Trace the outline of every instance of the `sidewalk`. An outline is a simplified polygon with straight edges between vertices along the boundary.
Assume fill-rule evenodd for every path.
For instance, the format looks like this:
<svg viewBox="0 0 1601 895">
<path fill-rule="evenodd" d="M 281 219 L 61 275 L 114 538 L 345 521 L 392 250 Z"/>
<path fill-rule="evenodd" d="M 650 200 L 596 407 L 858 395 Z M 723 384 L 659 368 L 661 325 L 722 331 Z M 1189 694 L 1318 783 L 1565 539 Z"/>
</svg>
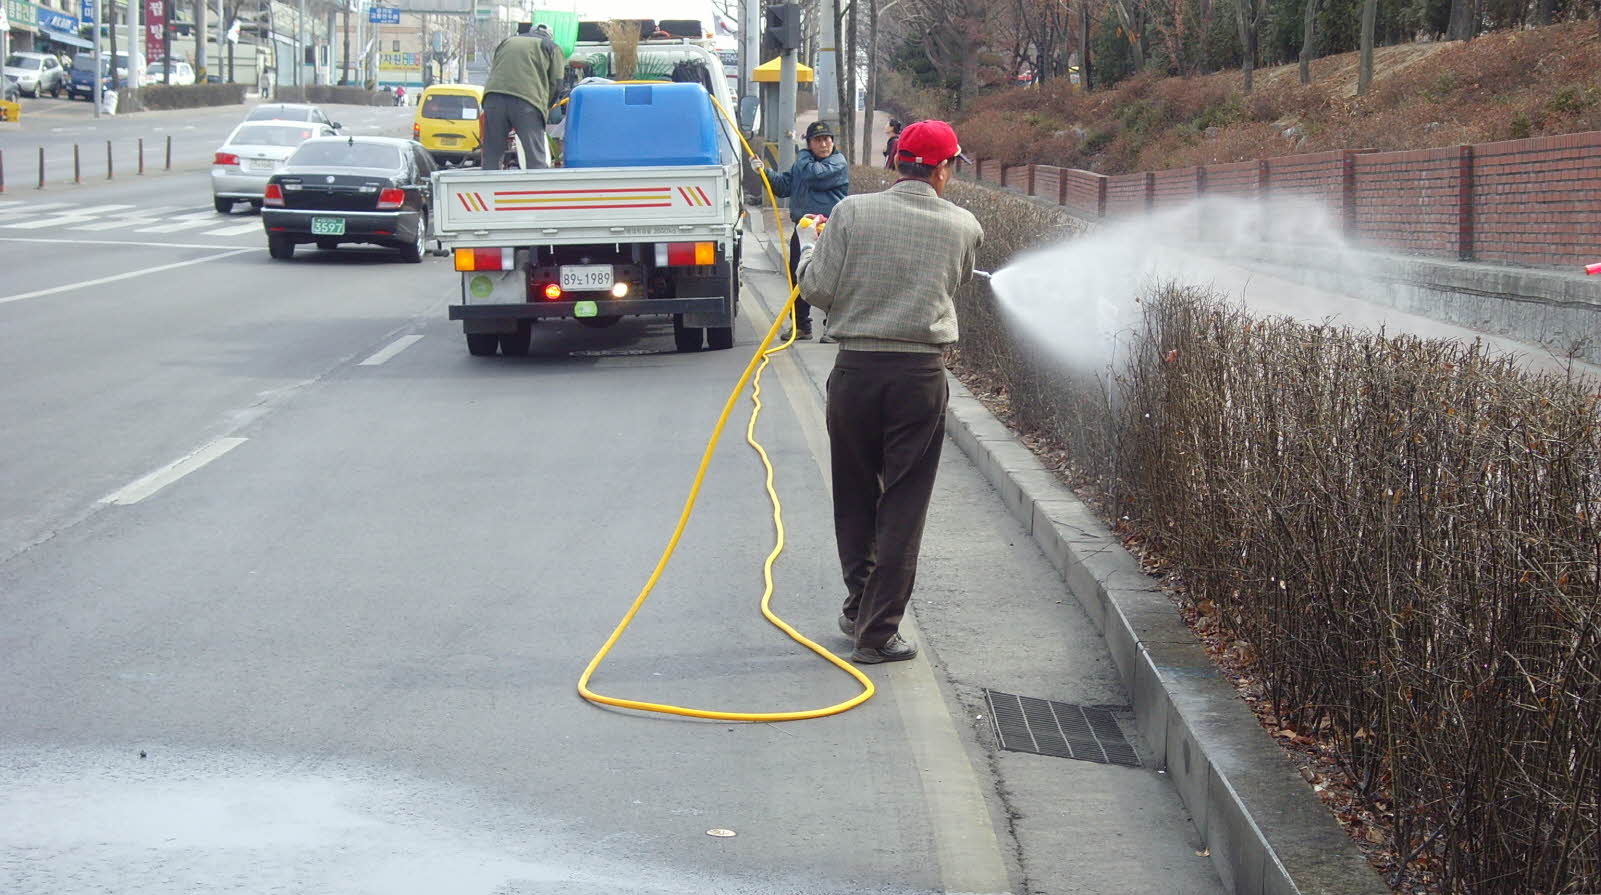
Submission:
<svg viewBox="0 0 1601 895">
<path fill-rule="evenodd" d="M 1015 862 L 1016 892 L 1139 893 L 1218 895 L 1226 891 L 1174 786 L 1137 735 L 1129 713 L 1118 715 L 1145 767 L 1131 768 L 999 750 L 983 689 L 1082 705 L 1129 706 L 1133 700 L 1120 681 L 1113 657 L 1090 619 L 1065 590 L 1061 578 L 978 469 L 956 445 L 948 442 L 943 453 L 913 607 L 911 636 L 922 644 L 950 700 L 960 704 L 966 716 L 957 722 L 975 768 L 990 770 L 988 799 L 1002 847 Z M 788 293 L 773 239 L 771 209 L 751 209 L 763 222 L 748 227 L 741 310 L 749 329 L 741 328 L 739 349 L 753 349 L 751 329 L 763 334 Z M 804 341 L 777 356 L 773 366 L 794 365 L 809 397 L 821 406 L 836 347 Z M 768 382 L 786 374 L 774 369 Z"/>
</svg>

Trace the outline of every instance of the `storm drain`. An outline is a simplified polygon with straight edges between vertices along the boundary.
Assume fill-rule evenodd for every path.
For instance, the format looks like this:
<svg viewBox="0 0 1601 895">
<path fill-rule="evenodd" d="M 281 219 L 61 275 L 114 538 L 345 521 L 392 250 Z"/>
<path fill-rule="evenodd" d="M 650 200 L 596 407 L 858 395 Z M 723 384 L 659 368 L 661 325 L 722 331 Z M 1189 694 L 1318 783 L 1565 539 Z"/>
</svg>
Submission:
<svg viewBox="0 0 1601 895">
<path fill-rule="evenodd" d="M 1112 712 L 1104 708 L 1069 704 L 985 689 L 985 695 L 991 711 L 990 716 L 1001 745 L 1005 750 L 1136 767 L 1141 766 L 1137 755 L 1125 738 Z"/>
</svg>

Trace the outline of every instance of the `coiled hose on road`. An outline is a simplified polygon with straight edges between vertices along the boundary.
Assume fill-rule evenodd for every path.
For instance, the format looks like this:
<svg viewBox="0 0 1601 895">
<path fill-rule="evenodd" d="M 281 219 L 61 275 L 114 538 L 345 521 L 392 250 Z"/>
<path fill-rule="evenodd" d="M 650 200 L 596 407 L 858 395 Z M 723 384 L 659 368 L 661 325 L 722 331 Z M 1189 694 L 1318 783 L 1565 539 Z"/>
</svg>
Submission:
<svg viewBox="0 0 1601 895">
<path fill-rule="evenodd" d="M 864 673 L 797 631 L 771 610 L 771 600 L 774 588 L 772 567 L 786 545 L 781 502 L 773 486 L 774 470 L 767 452 L 755 438 L 755 426 L 761 410 L 761 378 L 773 356 L 793 345 L 797 329 L 794 325 L 794 303 L 799 291 L 785 264 L 789 295 L 729 395 L 708 440 L 679 519 L 657 564 L 627 612 L 582 672 L 577 688 L 581 697 L 593 703 L 641 711 L 723 721 L 771 722 L 813 719 L 839 714 L 861 704 L 874 696 L 875 686 Z M 747 385 L 751 386 L 752 409 L 746 428 L 746 441 L 758 453 L 765 470 L 765 489 L 772 507 L 775 541 L 763 564 L 764 589 L 759 603 L 762 615 L 791 638 L 853 677 L 863 690 L 849 700 L 821 708 L 772 712 L 741 712 L 695 708 L 607 696 L 589 689 L 590 679 L 644 605 L 670 561 L 693 512 L 711 460 L 729 418 Z M 777 233 L 783 230 L 771 184 L 764 168 L 760 173 L 775 219 Z M 711 99 L 733 134 L 740 132 L 731 115 L 713 95 Z M 790 338 L 779 345 L 771 346 L 784 320 L 792 321 Z M 740 140 L 750 158 L 757 156 L 741 133 Z"/>
</svg>

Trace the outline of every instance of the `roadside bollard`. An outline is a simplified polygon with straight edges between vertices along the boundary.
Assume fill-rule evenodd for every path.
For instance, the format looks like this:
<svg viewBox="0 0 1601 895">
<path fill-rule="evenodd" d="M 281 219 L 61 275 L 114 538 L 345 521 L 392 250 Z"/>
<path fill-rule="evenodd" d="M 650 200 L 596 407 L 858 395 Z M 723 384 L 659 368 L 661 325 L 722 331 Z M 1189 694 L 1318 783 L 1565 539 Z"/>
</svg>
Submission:
<svg viewBox="0 0 1601 895">
<path fill-rule="evenodd" d="M 165 157 L 165 169 L 171 171 L 172 153 L 172 139 L 170 135 L 166 136 Z"/>
<path fill-rule="evenodd" d="M 4 193 L 5 186 L 4 177 L 4 158 L 3 149 L 0 149 L 0 194 Z"/>
<path fill-rule="evenodd" d="M 37 189 L 44 189 L 46 180 L 45 167 L 45 152 L 44 147 L 40 146 L 38 152 L 38 184 Z"/>
<path fill-rule="evenodd" d="M 107 180 L 113 179 L 114 170 L 113 169 L 113 157 L 112 142 L 107 139 L 106 146 L 106 162 Z"/>
<path fill-rule="evenodd" d="M 141 136 L 138 140 L 138 174 L 142 176 L 145 172 L 144 153 L 143 139 Z"/>
<path fill-rule="evenodd" d="M 80 146 L 75 142 L 73 154 L 74 184 L 81 184 Z"/>
</svg>

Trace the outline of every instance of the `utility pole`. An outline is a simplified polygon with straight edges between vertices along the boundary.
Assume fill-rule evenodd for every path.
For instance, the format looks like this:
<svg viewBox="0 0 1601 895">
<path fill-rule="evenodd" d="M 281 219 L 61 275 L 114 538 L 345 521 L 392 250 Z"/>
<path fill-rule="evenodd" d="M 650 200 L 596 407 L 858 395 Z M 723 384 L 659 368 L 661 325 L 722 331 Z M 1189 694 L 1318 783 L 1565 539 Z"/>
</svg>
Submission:
<svg viewBox="0 0 1601 895">
<path fill-rule="evenodd" d="M 207 43 L 207 15 L 209 7 L 209 0 L 194 0 L 194 23 L 192 31 L 195 41 L 195 63 L 196 83 L 201 84 L 206 83 L 206 71 L 208 66 Z"/>
<path fill-rule="evenodd" d="M 819 121 L 839 121 L 840 106 L 839 101 L 836 13 L 838 9 L 838 0 L 824 0 L 817 6 L 818 22 L 818 48 L 813 82 L 817 100 Z"/>
<path fill-rule="evenodd" d="M 299 0 L 296 22 L 296 49 L 294 85 L 303 86 L 303 77 L 305 50 L 305 23 L 306 13 L 305 0 Z"/>
<path fill-rule="evenodd" d="M 105 63 L 102 51 L 100 36 L 100 26 L 105 20 L 105 15 L 102 7 L 98 0 L 94 0 L 91 6 L 94 18 L 94 72 L 92 101 L 94 106 L 93 117 L 100 118 L 103 95 L 103 80 L 100 74 Z M 114 36 L 115 28 L 114 24 L 108 28 Z"/>
<path fill-rule="evenodd" d="M 759 96 L 759 87 L 754 78 L 754 70 L 766 60 L 760 58 L 762 14 L 761 0 L 743 0 L 741 35 L 742 59 L 742 76 L 743 96 Z"/>
<path fill-rule="evenodd" d="M 795 124 L 798 82 L 797 49 L 792 45 L 782 50 L 781 58 L 778 118 L 782 131 L 778 147 L 780 168 L 787 171 L 794 161 L 796 133 Z M 788 3 L 793 13 L 798 20 L 798 4 Z"/>
</svg>

